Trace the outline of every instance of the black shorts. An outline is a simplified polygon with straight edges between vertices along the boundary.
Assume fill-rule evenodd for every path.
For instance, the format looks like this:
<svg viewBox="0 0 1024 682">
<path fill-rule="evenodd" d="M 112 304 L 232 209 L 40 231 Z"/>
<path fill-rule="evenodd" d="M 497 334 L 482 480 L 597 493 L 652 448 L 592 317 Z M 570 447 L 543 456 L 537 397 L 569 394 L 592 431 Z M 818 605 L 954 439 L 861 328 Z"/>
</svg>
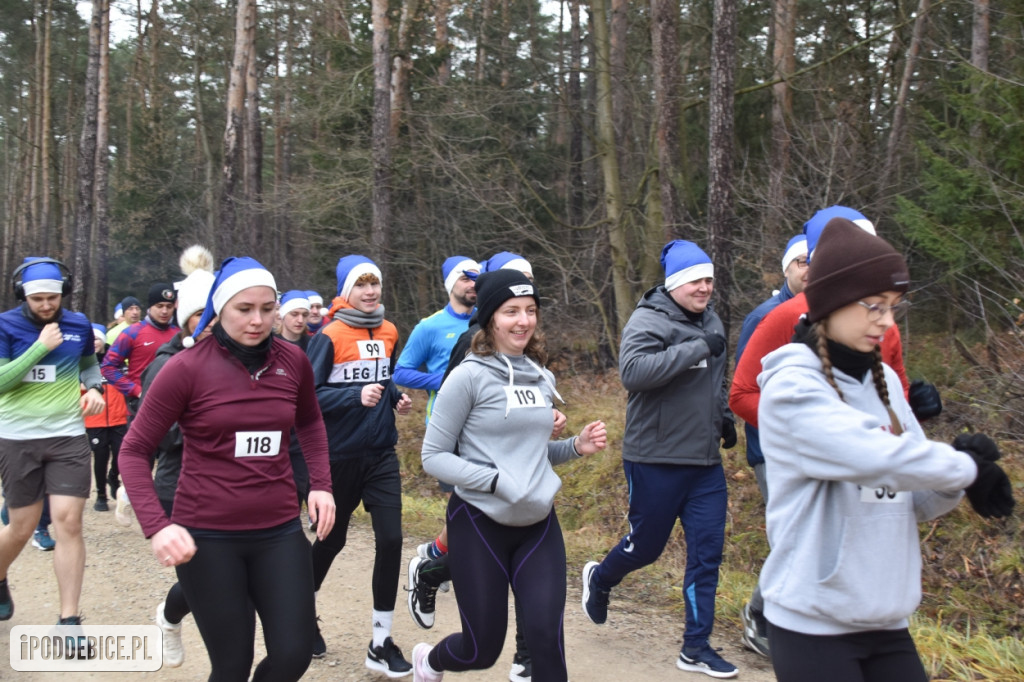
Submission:
<svg viewBox="0 0 1024 682">
<path fill-rule="evenodd" d="M 331 460 L 332 490 L 338 509 L 355 509 L 361 499 L 365 509 L 376 506 L 402 509 L 400 466 L 395 450 L 388 450 L 381 453 L 359 457 Z"/>
<path fill-rule="evenodd" d="M 24 440 L 10 440 L 0 438 L 0 477 L 7 502 L 12 509 L 29 506 L 43 499 L 44 495 L 63 495 L 88 499 L 91 488 L 91 451 L 86 434 L 70 436 Z"/>
</svg>

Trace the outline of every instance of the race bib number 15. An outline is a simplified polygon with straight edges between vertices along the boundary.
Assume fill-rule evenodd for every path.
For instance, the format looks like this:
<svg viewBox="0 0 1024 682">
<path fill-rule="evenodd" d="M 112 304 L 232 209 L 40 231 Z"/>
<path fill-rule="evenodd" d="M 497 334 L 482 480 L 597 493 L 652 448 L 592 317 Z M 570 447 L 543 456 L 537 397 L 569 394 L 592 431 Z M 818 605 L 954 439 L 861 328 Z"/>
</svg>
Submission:
<svg viewBox="0 0 1024 682">
<path fill-rule="evenodd" d="M 29 370 L 23 378 L 21 382 L 32 383 L 53 383 L 56 379 L 56 365 L 35 365 Z"/>
<path fill-rule="evenodd" d="M 281 444 L 281 431 L 267 431 L 263 432 L 236 432 L 235 457 L 265 457 L 274 456 L 279 453 Z"/>
</svg>

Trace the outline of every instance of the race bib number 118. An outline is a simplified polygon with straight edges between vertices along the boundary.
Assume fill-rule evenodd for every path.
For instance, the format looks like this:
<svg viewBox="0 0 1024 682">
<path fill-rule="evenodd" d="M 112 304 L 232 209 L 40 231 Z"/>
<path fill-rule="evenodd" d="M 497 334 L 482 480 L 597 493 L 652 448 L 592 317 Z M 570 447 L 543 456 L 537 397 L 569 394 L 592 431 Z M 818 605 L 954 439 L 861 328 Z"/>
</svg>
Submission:
<svg viewBox="0 0 1024 682">
<path fill-rule="evenodd" d="M 270 431 L 266 432 L 236 432 L 235 457 L 265 457 L 274 456 L 279 453 L 281 444 L 281 431 Z"/>
</svg>

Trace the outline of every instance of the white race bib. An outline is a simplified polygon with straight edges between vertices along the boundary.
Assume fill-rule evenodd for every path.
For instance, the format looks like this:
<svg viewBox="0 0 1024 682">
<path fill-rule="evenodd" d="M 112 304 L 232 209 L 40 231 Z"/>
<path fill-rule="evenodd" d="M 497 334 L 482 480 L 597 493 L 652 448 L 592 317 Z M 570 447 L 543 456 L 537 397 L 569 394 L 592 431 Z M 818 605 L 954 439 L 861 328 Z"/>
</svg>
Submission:
<svg viewBox="0 0 1024 682">
<path fill-rule="evenodd" d="M 884 487 L 872 489 L 861 487 L 860 500 L 863 503 L 902 503 L 910 493 L 903 491 L 893 491 Z"/>
<path fill-rule="evenodd" d="M 245 432 L 236 432 L 235 457 L 268 457 L 277 455 L 280 451 L 282 431 L 247 431 Z"/>
<path fill-rule="evenodd" d="M 23 378 L 21 382 L 30 383 L 52 383 L 56 381 L 56 365 L 35 365 L 29 370 Z"/>
<path fill-rule="evenodd" d="M 548 407 L 545 400 L 544 396 L 538 387 L 534 386 L 505 386 L 504 389 L 506 393 L 507 403 L 507 410 L 513 409 L 526 408 Z"/>
<path fill-rule="evenodd" d="M 358 340 L 356 342 L 359 352 L 360 359 L 380 359 L 386 357 L 385 341 L 381 340 Z"/>
</svg>

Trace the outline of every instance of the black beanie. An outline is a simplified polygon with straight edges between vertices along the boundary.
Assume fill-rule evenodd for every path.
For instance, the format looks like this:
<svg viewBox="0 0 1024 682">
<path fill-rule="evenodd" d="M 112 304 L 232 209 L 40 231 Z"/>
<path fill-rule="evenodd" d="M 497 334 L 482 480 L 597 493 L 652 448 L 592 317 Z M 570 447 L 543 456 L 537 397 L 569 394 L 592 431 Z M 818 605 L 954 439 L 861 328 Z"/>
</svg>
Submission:
<svg viewBox="0 0 1024 682">
<path fill-rule="evenodd" d="M 120 303 L 121 308 L 122 312 L 126 311 L 129 307 L 136 306 L 141 309 L 141 304 L 138 299 L 132 296 L 126 296 Z"/>
<path fill-rule="evenodd" d="M 164 302 L 174 303 L 177 298 L 177 293 L 172 284 L 168 283 L 155 283 L 150 288 L 148 296 L 148 307 Z"/>
<path fill-rule="evenodd" d="M 500 269 L 480 274 L 477 278 L 475 287 L 477 295 L 477 319 L 482 329 L 486 328 L 497 309 L 507 300 L 521 296 L 532 296 L 539 308 L 540 300 L 534 285 L 521 271 L 510 269 Z"/>
<path fill-rule="evenodd" d="M 808 320 L 813 323 L 821 320 L 837 309 L 866 297 L 890 291 L 905 293 L 909 287 L 909 272 L 904 258 L 886 241 L 867 232 L 848 219 L 836 217 L 827 222 L 814 251 L 805 292 L 809 309 Z"/>
</svg>

